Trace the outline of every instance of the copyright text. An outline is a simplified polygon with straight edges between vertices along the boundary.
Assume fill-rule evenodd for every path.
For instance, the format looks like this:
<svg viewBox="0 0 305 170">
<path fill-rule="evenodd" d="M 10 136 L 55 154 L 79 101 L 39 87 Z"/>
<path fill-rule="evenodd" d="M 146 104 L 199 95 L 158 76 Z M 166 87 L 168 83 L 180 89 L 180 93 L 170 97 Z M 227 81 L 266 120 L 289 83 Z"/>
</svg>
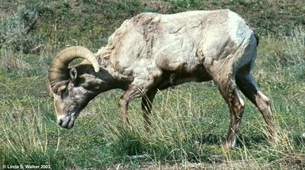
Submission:
<svg viewBox="0 0 305 170">
<path fill-rule="evenodd" d="M 3 169 L 3 170 L 14 169 L 51 169 L 50 165 L 0 165 L 0 170 Z"/>
</svg>

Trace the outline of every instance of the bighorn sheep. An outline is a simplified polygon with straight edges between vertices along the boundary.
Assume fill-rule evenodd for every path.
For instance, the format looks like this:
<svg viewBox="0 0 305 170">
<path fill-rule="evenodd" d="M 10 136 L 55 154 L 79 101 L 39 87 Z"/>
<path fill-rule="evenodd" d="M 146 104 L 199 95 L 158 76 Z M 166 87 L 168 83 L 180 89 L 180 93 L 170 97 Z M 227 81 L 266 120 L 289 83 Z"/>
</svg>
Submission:
<svg viewBox="0 0 305 170">
<path fill-rule="evenodd" d="M 276 139 L 276 133 L 270 106 L 269 100 L 258 88 L 250 72 L 254 64 L 257 52 L 258 37 L 239 15 L 229 10 L 218 10 L 214 11 L 192 11 L 167 15 L 152 13 L 143 13 L 125 21 L 109 38 L 108 45 L 94 54 L 84 47 L 69 47 L 60 52 L 53 60 L 50 66 L 48 74 L 49 87 L 53 94 L 58 123 L 62 128 L 73 128 L 75 120 L 81 111 L 88 103 L 92 99 L 100 93 L 117 88 L 126 90 L 119 100 L 119 107 L 124 128 L 129 124 L 127 113 L 128 103 L 135 98 L 142 97 L 142 109 L 145 120 L 145 128 L 149 129 L 151 105 L 158 89 L 162 90 L 171 86 L 193 81 L 200 82 L 213 80 L 229 107 L 230 113 L 230 122 L 227 139 L 223 145 L 228 148 L 234 147 L 235 135 L 238 130 L 244 110 L 244 102 L 240 96 L 237 88 L 259 109 L 263 116 L 272 139 Z M 72 67 L 67 66 L 75 58 L 86 58 L 82 63 Z"/>
</svg>

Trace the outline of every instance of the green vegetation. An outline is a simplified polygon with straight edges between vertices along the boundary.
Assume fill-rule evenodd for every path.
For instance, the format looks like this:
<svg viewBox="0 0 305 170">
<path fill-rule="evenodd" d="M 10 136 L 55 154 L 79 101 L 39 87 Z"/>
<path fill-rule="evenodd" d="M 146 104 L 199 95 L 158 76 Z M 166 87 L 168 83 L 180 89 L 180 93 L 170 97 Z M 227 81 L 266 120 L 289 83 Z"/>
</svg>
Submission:
<svg viewBox="0 0 305 170">
<path fill-rule="evenodd" d="M 305 3 L 301 0 L 256 1 L 252 0 L 165 0 L 161 1 L 141 0 L 74 0 L 70 1 L 2 0 L 0 4 L 0 137 L 0 168 L 5 169 L 2 165 L 49 165 L 53 169 L 160 169 L 198 169 L 202 168 L 217 169 L 305 169 L 305 138 L 301 136 L 305 131 L 305 38 L 304 23 Z M 115 90 L 104 93 L 95 98 L 82 112 L 73 129 L 69 130 L 61 129 L 57 124 L 52 100 L 48 95 L 44 87 L 44 78 L 53 56 L 67 45 L 82 45 L 96 51 L 107 43 L 107 39 L 124 20 L 142 12 L 172 13 L 189 10 L 228 8 L 242 15 L 260 36 L 259 52 L 253 74 L 262 91 L 271 99 L 273 110 L 280 135 L 280 142 L 276 147 L 266 139 L 265 123 L 259 112 L 244 96 L 246 107 L 237 142 L 237 147 L 233 150 L 226 150 L 221 147 L 221 143 L 225 139 L 229 122 L 228 108 L 213 83 L 192 83 L 161 91 L 157 94 L 153 107 L 152 133 L 144 134 L 143 121 L 139 99 L 131 102 L 129 112 L 133 130 L 122 130 L 117 101 L 123 91 Z"/>
</svg>

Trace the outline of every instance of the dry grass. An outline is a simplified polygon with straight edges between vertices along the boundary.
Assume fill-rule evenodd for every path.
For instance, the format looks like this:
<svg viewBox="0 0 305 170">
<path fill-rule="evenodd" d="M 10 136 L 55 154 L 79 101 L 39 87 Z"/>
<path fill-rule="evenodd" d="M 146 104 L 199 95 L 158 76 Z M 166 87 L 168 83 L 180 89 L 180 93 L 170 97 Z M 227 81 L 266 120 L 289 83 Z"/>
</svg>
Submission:
<svg viewBox="0 0 305 170">
<path fill-rule="evenodd" d="M 303 26 L 294 27 L 296 23 L 302 23 L 303 1 L 286 0 L 281 2 L 275 1 L 209 1 L 184 0 L 178 1 L 142 1 L 138 4 L 135 0 L 102 1 L 64 1 L 40 2 L 41 8 L 50 3 L 49 8 L 42 8 L 40 22 L 30 36 L 35 48 L 40 48 L 27 54 L 5 48 L 1 39 L 0 70 L 0 165 L 31 164 L 35 165 L 48 164 L 54 169 L 81 169 L 85 168 L 120 169 L 305 169 L 304 138 L 300 136 L 304 133 L 305 70 L 304 63 L 305 35 Z M 255 78 L 262 91 L 270 97 L 279 133 L 279 144 L 275 145 L 267 140 L 263 118 L 255 107 L 245 98 L 246 109 L 238 137 L 237 148 L 227 151 L 220 146 L 226 136 L 229 122 L 228 108 L 213 83 L 193 83 L 158 92 L 153 106 L 152 127 L 151 134 L 144 133 L 143 122 L 139 100 L 131 101 L 129 113 L 133 129 L 128 131 L 122 130 L 117 103 L 118 98 L 123 92 L 118 89 L 101 94 L 90 103 L 77 120 L 74 128 L 70 130 L 60 129 L 56 124 L 52 98 L 48 98 L 43 83 L 49 63 L 55 54 L 66 45 L 84 45 L 92 49 L 98 48 L 104 44 L 107 38 L 122 21 L 139 12 L 152 11 L 171 13 L 183 10 L 204 9 L 217 9 L 220 8 L 229 8 L 239 13 L 255 27 L 261 35 L 258 57 L 253 72 Z M 7 15 L 14 14 L 15 2 L 11 6 L 5 1 L 1 1 L 0 7 Z M 42 32 L 46 33 L 45 37 L 39 38 Z M 30 2 L 24 0 L 21 5 Z M 110 13 L 103 13 L 105 8 Z"/>
</svg>

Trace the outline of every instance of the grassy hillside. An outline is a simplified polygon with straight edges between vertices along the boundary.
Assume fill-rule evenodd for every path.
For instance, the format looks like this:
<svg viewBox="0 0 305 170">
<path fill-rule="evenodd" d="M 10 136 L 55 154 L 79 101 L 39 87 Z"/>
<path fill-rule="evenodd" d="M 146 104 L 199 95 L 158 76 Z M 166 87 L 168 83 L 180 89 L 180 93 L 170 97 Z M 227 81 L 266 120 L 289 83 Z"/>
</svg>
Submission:
<svg viewBox="0 0 305 170">
<path fill-rule="evenodd" d="M 1 0 L 0 5 L 0 154 L 0 169 L 7 169 L 3 166 L 24 165 L 47 166 L 41 168 L 63 169 L 203 169 L 305 169 L 305 138 L 301 136 L 305 131 L 305 30 L 305 3 L 301 0 L 261 1 L 247 0 L 211 0 L 207 1 L 195 0 L 101 0 L 44 1 L 32 0 Z M 246 107 L 237 142 L 237 148 L 229 151 L 222 148 L 221 143 L 225 139 L 229 122 L 229 111 L 213 82 L 186 84 L 158 92 L 153 107 L 152 133 L 144 134 L 143 121 L 139 100 L 131 101 L 129 112 L 133 130 L 127 131 L 122 130 L 117 102 L 123 91 L 115 90 L 101 94 L 90 103 L 77 120 L 74 128 L 70 130 L 63 129 L 57 126 L 53 101 L 48 95 L 44 87 L 44 78 L 51 60 L 60 50 L 69 45 L 83 45 L 94 51 L 105 45 L 108 38 L 124 20 L 142 12 L 174 13 L 189 10 L 210 10 L 228 8 L 240 14 L 256 31 L 260 36 L 260 42 L 256 64 L 252 72 L 261 90 L 271 99 L 273 111 L 280 136 L 280 142 L 276 147 L 266 139 L 265 123 L 259 111 L 244 97 Z"/>
</svg>

